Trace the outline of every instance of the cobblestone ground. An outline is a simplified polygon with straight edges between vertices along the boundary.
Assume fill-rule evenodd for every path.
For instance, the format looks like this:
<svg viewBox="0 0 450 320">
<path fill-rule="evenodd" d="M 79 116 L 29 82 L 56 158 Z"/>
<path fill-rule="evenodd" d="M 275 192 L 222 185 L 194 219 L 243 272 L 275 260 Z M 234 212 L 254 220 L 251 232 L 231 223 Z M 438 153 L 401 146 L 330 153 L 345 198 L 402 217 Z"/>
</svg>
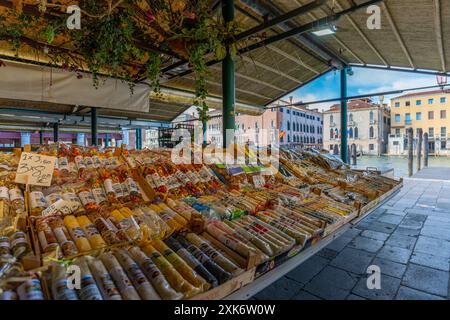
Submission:
<svg viewBox="0 0 450 320">
<path fill-rule="evenodd" d="M 450 181 L 405 180 L 403 189 L 388 202 L 376 210 L 321 251 L 291 272 L 251 298 L 259 300 L 266 299 L 315 300 L 319 299 L 346 300 L 391 300 L 395 299 L 434 300 L 449 299 L 450 217 Z M 367 289 L 367 267 L 371 265 L 378 265 L 381 270 L 381 290 Z"/>
</svg>

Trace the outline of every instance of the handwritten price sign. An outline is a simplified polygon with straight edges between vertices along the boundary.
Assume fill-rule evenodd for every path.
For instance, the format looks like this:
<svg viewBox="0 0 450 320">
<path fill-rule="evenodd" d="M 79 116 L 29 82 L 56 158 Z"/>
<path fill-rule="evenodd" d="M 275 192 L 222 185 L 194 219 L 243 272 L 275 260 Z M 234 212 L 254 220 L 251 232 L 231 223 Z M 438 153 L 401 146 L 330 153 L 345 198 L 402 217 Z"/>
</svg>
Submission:
<svg viewBox="0 0 450 320">
<path fill-rule="evenodd" d="M 34 185 L 41 186 L 50 186 L 57 157 L 48 156 L 32 153 L 22 152 L 16 175 L 15 183 Z"/>
</svg>

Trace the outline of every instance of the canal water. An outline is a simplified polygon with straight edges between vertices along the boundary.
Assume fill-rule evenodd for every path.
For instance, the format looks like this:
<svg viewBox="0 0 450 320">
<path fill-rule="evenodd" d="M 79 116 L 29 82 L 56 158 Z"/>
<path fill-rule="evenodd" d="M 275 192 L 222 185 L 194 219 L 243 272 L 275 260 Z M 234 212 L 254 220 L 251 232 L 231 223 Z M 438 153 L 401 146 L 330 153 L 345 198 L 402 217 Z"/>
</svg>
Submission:
<svg viewBox="0 0 450 320">
<path fill-rule="evenodd" d="M 364 169 L 368 167 L 372 167 L 382 171 L 394 168 L 394 175 L 397 177 L 408 177 L 408 161 L 406 156 L 383 156 L 379 157 L 375 156 L 364 156 L 358 158 L 357 168 Z M 429 157 L 429 167 L 450 167 L 450 157 Z M 414 170 L 414 174 L 417 170 L 417 160 L 415 157 L 413 164 Z M 423 161 L 422 164 L 423 167 Z"/>
</svg>

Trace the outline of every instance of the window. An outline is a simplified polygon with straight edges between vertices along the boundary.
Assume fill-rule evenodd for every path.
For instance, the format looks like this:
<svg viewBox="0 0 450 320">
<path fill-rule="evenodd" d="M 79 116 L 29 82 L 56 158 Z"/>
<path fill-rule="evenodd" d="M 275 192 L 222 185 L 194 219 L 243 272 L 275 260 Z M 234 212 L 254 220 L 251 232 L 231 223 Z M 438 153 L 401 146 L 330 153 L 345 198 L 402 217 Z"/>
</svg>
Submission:
<svg viewBox="0 0 450 320">
<path fill-rule="evenodd" d="M 417 112 L 416 115 L 416 120 L 420 121 L 422 118 L 421 112 Z"/>
<path fill-rule="evenodd" d="M 406 113 L 405 116 L 405 124 L 411 124 L 411 117 L 410 113 Z"/>
<path fill-rule="evenodd" d="M 395 102 L 395 107 L 398 108 L 400 107 L 400 102 Z"/>
<path fill-rule="evenodd" d="M 274 126 L 274 122 L 275 121 L 271 120 L 271 127 L 273 130 Z"/>
<path fill-rule="evenodd" d="M 290 137 L 290 135 L 288 135 L 287 138 L 287 142 L 290 143 L 291 142 Z"/>
<path fill-rule="evenodd" d="M 353 114 L 349 114 L 349 122 L 353 122 Z"/>
<path fill-rule="evenodd" d="M 431 126 L 428 130 L 429 138 L 435 137 L 434 136 L 434 128 L 432 127 Z"/>
<path fill-rule="evenodd" d="M 332 129 L 330 129 L 330 139 L 333 139 L 334 137 L 334 130 Z"/>
<path fill-rule="evenodd" d="M 400 128 L 396 128 L 395 130 L 395 134 L 396 136 L 400 136 Z"/>
<path fill-rule="evenodd" d="M 353 135 L 354 137 L 353 132 L 353 128 L 350 128 L 349 131 L 349 138 L 352 139 L 353 139 Z"/>
<path fill-rule="evenodd" d="M 447 136 L 447 132 L 446 127 L 441 127 L 441 137 L 445 137 L 444 138 Z"/>
<path fill-rule="evenodd" d="M 440 99 L 440 103 L 446 103 L 446 97 L 441 97 Z"/>
<path fill-rule="evenodd" d="M 332 127 L 333 125 L 333 119 L 334 121 L 333 115 L 330 115 L 330 123 Z"/>
<path fill-rule="evenodd" d="M 290 123 L 291 122 L 287 121 L 287 130 L 290 131 L 291 129 Z M 289 138 L 288 141 L 289 143 Z"/>
<path fill-rule="evenodd" d="M 271 108 L 271 112 L 274 112 L 275 110 L 275 108 Z"/>
<path fill-rule="evenodd" d="M 369 138 L 374 138 L 374 128 L 371 126 L 369 130 Z"/>
<path fill-rule="evenodd" d="M 418 106 L 422 105 L 422 101 L 420 100 L 416 100 L 416 106 Z"/>
<path fill-rule="evenodd" d="M 429 105 L 434 104 L 434 100 L 435 99 L 431 98 L 429 99 L 428 100 L 428 104 L 431 104 Z"/>
<path fill-rule="evenodd" d="M 440 113 L 440 118 L 442 119 L 446 119 L 446 110 L 441 110 Z"/>
<path fill-rule="evenodd" d="M 410 106 L 410 101 L 406 101 L 405 104 L 405 106 L 408 106 L 406 107 Z"/>
<path fill-rule="evenodd" d="M 399 123 L 401 121 L 401 117 L 400 114 L 395 114 L 395 122 Z"/>
<path fill-rule="evenodd" d="M 283 108 L 281 108 L 279 109 L 282 114 L 284 110 L 283 109 Z"/>
<path fill-rule="evenodd" d="M 434 118 L 434 112 L 433 111 L 429 111 L 428 114 L 428 118 L 429 120 L 433 120 Z"/>
<path fill-rule="evenodd" d="M 446 140 L 441 140 L 441 150 L 446 150 Z"/>
<path fill-rule="evenodd" d="M 370 122 L 373 123 L 374 119 L 374 115 L 373 111 L 370 111 Z"/>
<path fill-rule="evenodd" d="M 374 150 L 374 144 L 369 144 L 369 150 L 372 151 Z"/>
<path fill-rule="evenodd" d="M 290 109 L 287 109 L 287 114 L 290 114 Z"/>
<path fill-rule="evenodd" d="M 354 132 L 354 138 L 357 139 L 358 139 L 358 133 L 359 135 L 358 129 L 359 128 L 355 127 Z"/>
<path fill-rule="evenodd" d="M 255 122 L 255 129 L 258 129 L 258 122 Z"/>
<path fill-rule="evenodd" d="M 242 124 L 242 130 L 244 130 L 245 126 L 244 128 L 244 124 Z"/>
</svg>

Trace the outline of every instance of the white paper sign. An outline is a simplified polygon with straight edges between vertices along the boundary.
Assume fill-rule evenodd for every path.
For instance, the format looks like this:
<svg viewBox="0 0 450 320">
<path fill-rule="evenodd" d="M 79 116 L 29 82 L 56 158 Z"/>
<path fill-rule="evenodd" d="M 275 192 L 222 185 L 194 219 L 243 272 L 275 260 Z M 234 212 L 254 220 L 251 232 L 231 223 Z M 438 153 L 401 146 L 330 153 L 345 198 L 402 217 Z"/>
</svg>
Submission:
<svg viewBox="0 0 450 320">
<path fill-rule="evenodd" d="M 265 184 L 265 180 L 263 176 L 259 175 L 254 175 L 253 178 L 253 182 L 255 186 L 255 187 L 259 188 L 263 188 Z"/>
<path fill-rule="evenodd" d="M 63 215 L 66 215 L 71 214 L 78 208 L 79 204 L 75 202 L 71 201 L 68 201 L 61 199 L 51 205 L 42 212 L 42 216 L 49 216 L 54 215 L 59 212 Z"/>
<path fill-rule="evenodd" d="M 41 186 L 50 186 L 51 184 L 54 169 L 57 158 L 52 156 L 48 156 L 32 153 L 22 152 L 17 170 L 15 182 L 17 183 Z"/>
</svg>

